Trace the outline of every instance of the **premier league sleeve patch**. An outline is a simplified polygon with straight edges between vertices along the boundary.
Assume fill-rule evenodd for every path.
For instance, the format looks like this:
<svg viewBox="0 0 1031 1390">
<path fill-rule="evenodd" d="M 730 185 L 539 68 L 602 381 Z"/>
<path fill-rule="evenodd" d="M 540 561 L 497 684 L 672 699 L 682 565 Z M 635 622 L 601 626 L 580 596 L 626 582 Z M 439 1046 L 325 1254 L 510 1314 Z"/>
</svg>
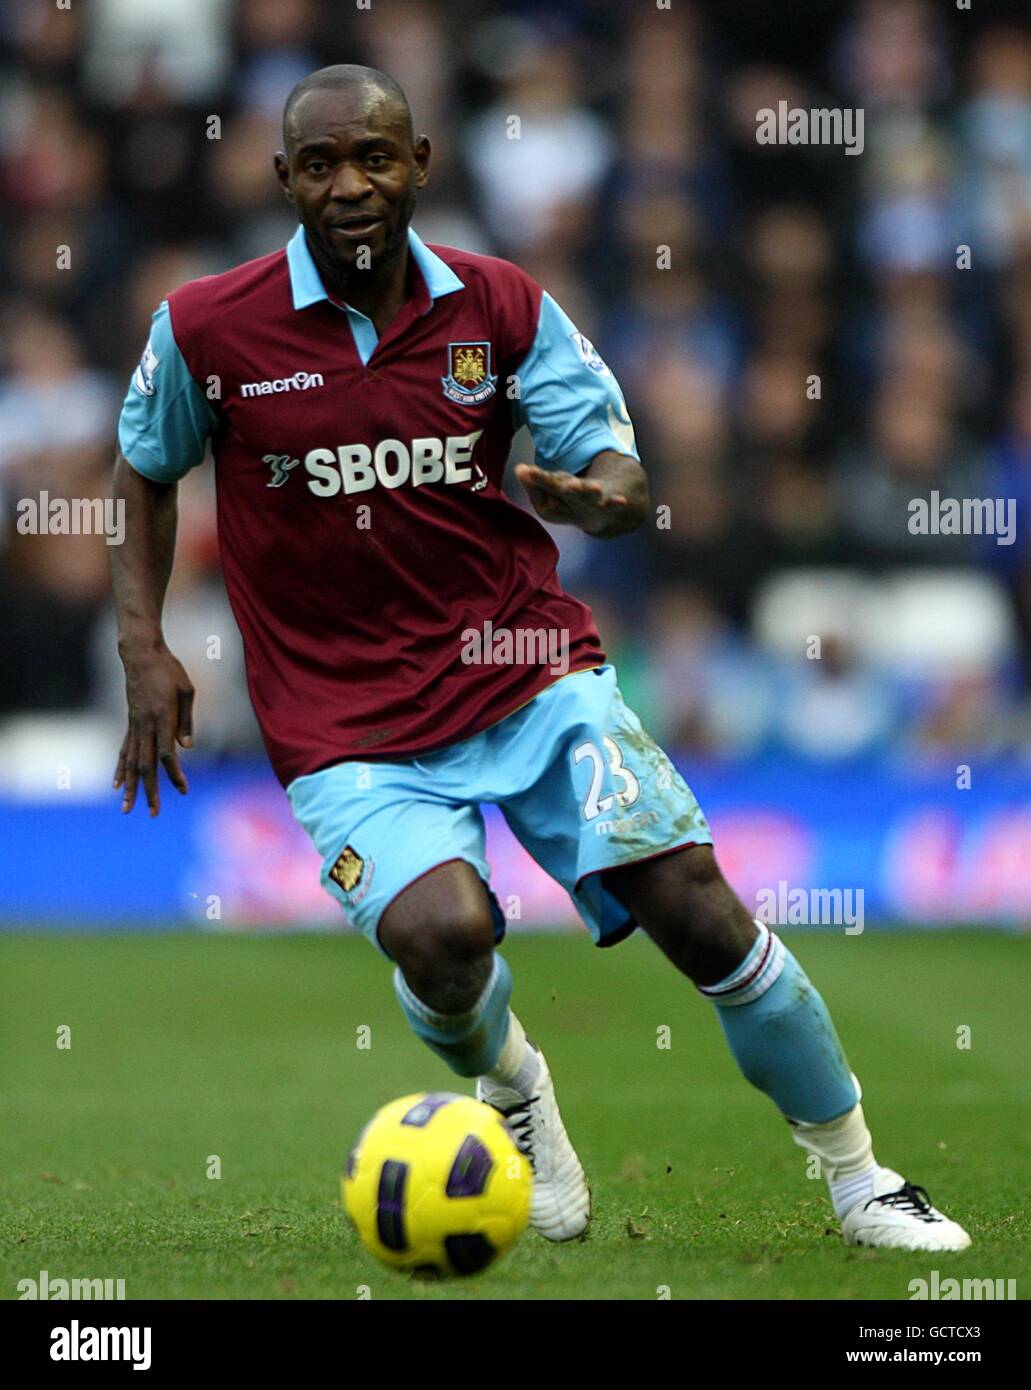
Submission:
<svg viewBox="0 0 1031 1390">
<path fill-rule="evenodd" d="M 154 374 L 159 364 L 159 360 L 152 347 L 149 339 L 133 378 L 133 383 L 137 391 L 146 396 L 153 396 L 156 390 L 154 379 Z"/>
<path fill-rule="evenodd" d="M 476 342 L 452 343 L 448 345 L 448 374 L 441 379 L 445 397 L 454 402 L 465 405 L 477 405 L 495 395 L 497 376 L 491 373 L 491 343 L 487 341 Z"/>
<path fill-rule="evenodd" d="M 582 360 L 589 369 L 597 374 L 602 376 L 610 374 L 610 370 L 590 340 L 583 333 L 575 332 L 570 335 Z"/>
</svg>

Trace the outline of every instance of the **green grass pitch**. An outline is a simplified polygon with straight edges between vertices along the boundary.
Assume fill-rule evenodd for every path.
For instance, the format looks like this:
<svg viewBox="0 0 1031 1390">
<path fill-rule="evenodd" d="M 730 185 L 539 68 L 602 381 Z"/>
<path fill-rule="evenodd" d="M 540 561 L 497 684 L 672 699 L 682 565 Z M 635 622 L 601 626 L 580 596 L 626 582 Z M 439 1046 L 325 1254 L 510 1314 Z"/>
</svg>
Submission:
<svg viewBox="0 0 1031 1390">
<path fill-rule="evenodd" d="M 1029 1282 L 1029 1113 L 1025 944 L 1017 937 L 974 933 L 784 933 L 827 1001 L 858 1076 L 880 1159 L 900 1169 L 971 1230 L 974 1248 L 958 1256 L 848 1250 L 841 1241 L 822 1180 L 806 1180 L 806 1161 L 769 1102 L 739 1078 L 712 1010 L 641 935 L 610 951 L 595 951 L 585 935 L 517 937 L 505 949 L 516 979 L 515 1008 L 549 1057 L 567 1124 L 592 1181 L 596 1214 L 586 1240 L 555 1248 L 529 1231 L 508 1258 L 471 1280 L 429 1283 L 384 1271 L 361 1250 L 338 1206 L 338 1174 L 351 1139 L 379 1103 L 419 1089 L 469 1090 L 408 1033 L 393 997 L 387 965 L 362 940 L 349 936 L 215 937 L 186 933 L 85 936 L 7 933 L 0 937 L 3 1101 L 0 1294 L 11 1299 L 25 1277 L 123 1278 L 130 1298 L 518 1299 L 905 1299 L 915 1277 L 1015 1278 L 1022 1299 Z M 210 1154 L 221 1160 L 221 1179 L 206 1177 Z M 71 1048 L 55 1045 L 61 1025 L 71 1028 Z M 957 1029 L 970 1028 L 970 1048 L 957 1047 Z"/>
</svg>

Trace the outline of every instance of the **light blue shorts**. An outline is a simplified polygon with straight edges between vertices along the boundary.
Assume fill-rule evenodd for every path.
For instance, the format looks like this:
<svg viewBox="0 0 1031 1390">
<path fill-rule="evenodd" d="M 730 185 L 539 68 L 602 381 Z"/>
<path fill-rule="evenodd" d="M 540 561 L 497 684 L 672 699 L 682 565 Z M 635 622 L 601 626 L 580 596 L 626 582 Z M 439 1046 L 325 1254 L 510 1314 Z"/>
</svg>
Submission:
<svg viewBox="0 0 1031 1390">
<path fill-rule="evenodd" d="M 431 754 L 398 762 L 344 762 L 294 780 L 286 790 L 294 813 L 323 856 L 322 883 L 364 934 L 378 946 L 377 928 L 383 912 L 400 892 L 431 869 L 456 858 L 469 862 L 481 876 L 493 906 L 498 940 L 504 933 L 504 917 L 491 891 L 481 804 L 497 804 L 518 840 L 539 865 L 568 891 L 597 945 L 610 945 L 628 935 L 636 925 L 624 906 L 604 887 L 601 871 L 695 844 L 711 844 L 710 828 L 690 788 L 622 700 L 612 665 L 562 677 L 513 714 L 479 734 Z"/>
</svg>

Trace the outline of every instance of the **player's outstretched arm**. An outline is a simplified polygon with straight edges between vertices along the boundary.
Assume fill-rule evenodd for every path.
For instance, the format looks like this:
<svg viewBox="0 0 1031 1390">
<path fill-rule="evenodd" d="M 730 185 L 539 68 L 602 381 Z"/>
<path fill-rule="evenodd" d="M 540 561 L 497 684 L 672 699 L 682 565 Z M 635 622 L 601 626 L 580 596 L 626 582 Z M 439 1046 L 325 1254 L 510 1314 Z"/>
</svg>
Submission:
<svg viewBox="0 0 1031 1390">
<path fill-rule="evenodd" d="M 536 465 L 518 464 L 515 474 L 526 488 L 532 504 L 540 517 L 550 523 L 574 524 L 586 533 L 599 538 L 612 538 L 635 530 L 642 524 L 648 512 L 649 496 L 647 477 L 640 463 L 630 456 L 607 450 L 597 455 L 580 474 L 547 470 Z"/>
<path fill-rule="evenodd" d="M 119 654 L 125 670 L 129 722 L 114 775 L 114 788 L 124 787 L 123 813 L 132 811 L 141 778 L 152 817 L 159 814 L 158 764 L 181 794 L 187 794 L 187 783 L 179 763 L 176 741 L 184 747 L 192 747 L 192 709 L 194 689 L 182 665 L 165 646 L 161 625 L 163 601 L 173 562 L 177 524 L 177 484 L 160 484 L 142 476 L 118 453 L 113 476 L 112 497 L 124 504 L 125 530 L 123 545 L 109 547 L 117 624 Z"/>
</svg>

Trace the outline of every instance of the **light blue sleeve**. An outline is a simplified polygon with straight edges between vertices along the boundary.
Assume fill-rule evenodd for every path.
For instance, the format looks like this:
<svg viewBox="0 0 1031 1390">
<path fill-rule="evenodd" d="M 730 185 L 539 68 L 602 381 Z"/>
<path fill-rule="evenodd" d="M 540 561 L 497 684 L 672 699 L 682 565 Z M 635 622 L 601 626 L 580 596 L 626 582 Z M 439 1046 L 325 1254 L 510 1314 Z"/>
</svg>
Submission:
<svg viewBox="0 0 1031 1390">
<path fill-rule="evenodd" d="M 153 481 L 175 483 L 203 460 L 208 438 L 217 425 L 217 416 L 190 371 L 174 338 L 167 301 L 163 301 L 153 316 L 151 334 L 132 379 L 121 412 L 118 430 L 120 451 L 137 471 Z"/>
<path fill-rule="evenodd" d="M 609 449 L 638 459 L 633 427 L 618 382 L 588 339 L 584 336 L 547 292 L 543 293 L 537 332 L 529 353 L 517 370 L 520 395 L 512 404 L 516 427 L 527 424 L 533 437 L 539 466 L 576 473 L 584 470 L 598 453 Z"/>
</svg>

